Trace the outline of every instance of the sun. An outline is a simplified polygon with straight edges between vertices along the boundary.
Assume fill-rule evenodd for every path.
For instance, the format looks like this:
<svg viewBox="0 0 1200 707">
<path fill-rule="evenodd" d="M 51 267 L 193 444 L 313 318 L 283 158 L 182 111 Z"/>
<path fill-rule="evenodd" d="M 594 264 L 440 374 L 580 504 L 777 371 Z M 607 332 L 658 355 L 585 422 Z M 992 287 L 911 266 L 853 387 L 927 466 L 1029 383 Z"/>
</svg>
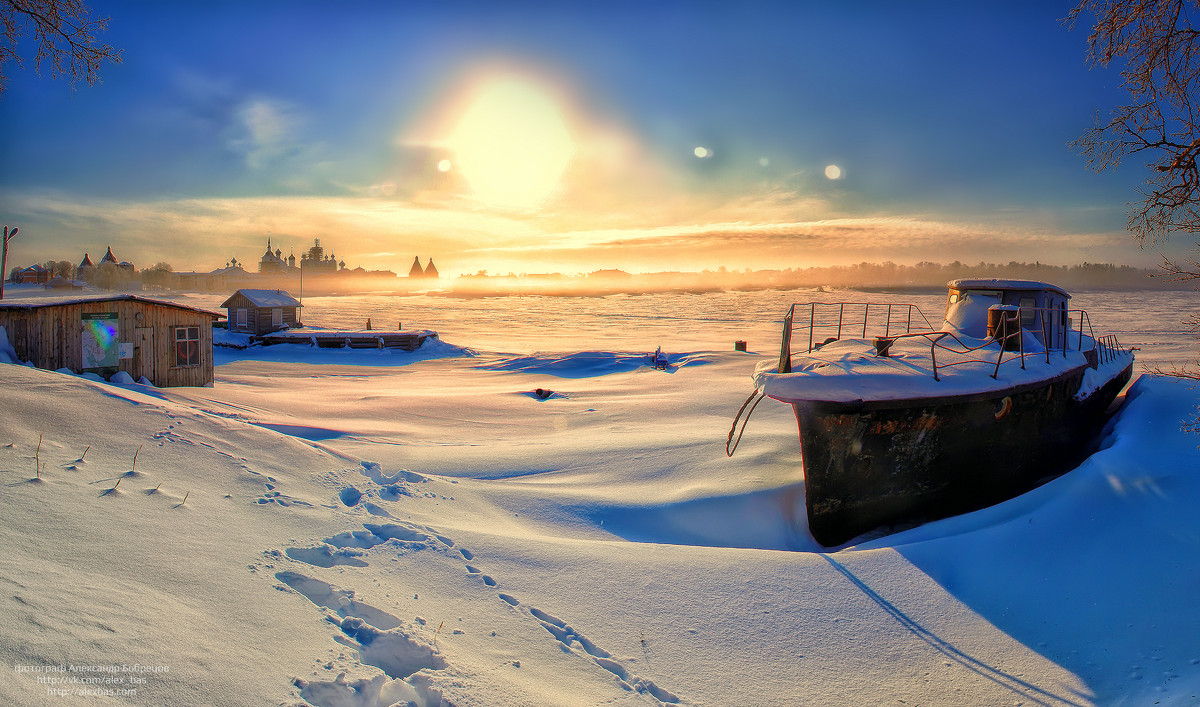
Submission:
<svg viewBox="0 0 1200 707">
<path fill-rule="evenodd" d="M 477 198 L 490 205 L 504 208 L 525 209 L 537 206 L 548 199 L 560 188 L 562 176 L 575 151 L 575 145 L 559 107 L 548 91 L 530 80 L 518 77 L 492 78 L 478 88 L 444 144 L 454 152 L 453 168 L 465 178 Z"/>
</svg>

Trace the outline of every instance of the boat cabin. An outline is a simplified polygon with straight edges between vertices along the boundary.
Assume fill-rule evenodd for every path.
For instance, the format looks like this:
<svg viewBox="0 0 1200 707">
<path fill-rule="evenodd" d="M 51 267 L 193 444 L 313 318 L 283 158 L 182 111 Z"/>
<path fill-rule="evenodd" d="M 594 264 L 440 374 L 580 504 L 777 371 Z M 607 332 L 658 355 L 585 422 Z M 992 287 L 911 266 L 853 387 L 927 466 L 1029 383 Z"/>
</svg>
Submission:
<svg viewBox="0 0 1200 707">
<path fill-rule="evenodd" d="M 1069 293 L 1054 285 L 1038 281 L 993 279 L 958 279 L 948 283 L 949 292 L 945 314 L 945 327 L 964 335 L 981 339 L 989 336 L 1002 317 L 1008 317 L 1012 321 L 1019 320 L 1021 331 L 1044 347 L 1056 348 L 1063 347 L 1069 323 L 1068 307 Z M 1006 342 L 1006 346 L 1016 347 L 1016 343 Z"/>
</svg>

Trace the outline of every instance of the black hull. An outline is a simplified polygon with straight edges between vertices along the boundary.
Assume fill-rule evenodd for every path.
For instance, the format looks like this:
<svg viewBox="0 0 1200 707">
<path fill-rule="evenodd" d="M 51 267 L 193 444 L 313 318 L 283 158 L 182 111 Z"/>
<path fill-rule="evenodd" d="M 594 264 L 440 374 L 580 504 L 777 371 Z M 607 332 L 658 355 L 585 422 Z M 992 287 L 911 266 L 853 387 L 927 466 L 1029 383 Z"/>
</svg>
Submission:
<svg viewBox="0 0 1200 707">
<path fill-rule="evenodd" d="M 806 401 L 792 404 L 798 421 L 806 479 L 806 502 L 810 532 L 821 545 L 836 546 L 879 527 L 887 530 L 983 508 L 1023 493 L 1048 478 L 1062 474 L 1083 460 L 1109 406 L 1131 377 L 1132 364 L 1083 401 L 1073 399 L 1086 369 L 1079 368 L 1060 377 L 1022 388 L 984 394 L 933 399 L 850 404 Z"/>
</svg>

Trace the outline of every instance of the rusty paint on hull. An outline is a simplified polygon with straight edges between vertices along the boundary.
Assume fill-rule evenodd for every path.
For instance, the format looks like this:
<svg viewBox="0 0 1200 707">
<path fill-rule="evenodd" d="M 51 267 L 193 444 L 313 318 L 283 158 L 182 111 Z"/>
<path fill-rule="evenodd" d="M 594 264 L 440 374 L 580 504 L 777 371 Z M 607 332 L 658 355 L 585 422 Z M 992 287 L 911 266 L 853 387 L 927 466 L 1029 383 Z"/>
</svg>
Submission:
<svg viewBox="0 0 1200 707">
<path fill-rule="evenodd" d="M 981 395 L 857 404 L 814 402 L 793 403 L 799 428 L 805 472 L 806 502 L 810 532 L 824 546 L 838 545 L 880 527 L 886 530 L 975 510 L 1012 498 L 1079 464 L 1108 407 L 1131 377 L 1132 365 L 1086 399 L 1075 400 L 1086 367 L 1034 386 Z"/>
</svg>

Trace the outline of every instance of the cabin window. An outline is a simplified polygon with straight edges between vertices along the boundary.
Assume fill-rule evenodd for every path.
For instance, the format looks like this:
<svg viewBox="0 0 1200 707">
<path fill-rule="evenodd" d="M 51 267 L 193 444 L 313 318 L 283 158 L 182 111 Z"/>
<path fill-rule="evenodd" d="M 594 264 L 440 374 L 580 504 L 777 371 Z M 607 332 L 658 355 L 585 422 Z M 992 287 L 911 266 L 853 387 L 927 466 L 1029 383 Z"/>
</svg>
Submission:
<svg viewBox="0 0 1200 707">
<path fill-rule="evenodd" d="M 1036 301 L 1034 297 L 1022 297 L 1019 302 L 1019 306 L 1021 309 L 1022 328 L 1031 329 L 1033 324 L 1037 320 Z"/>
<path fill-rule="evenodd" d="M 180 326 L 174 328 L 175 335 L 176 367 L 200 366 L 200 330 L 198 326 Z"/>
<path fill-rule="evenodd" d="M 272 326 L 278 327 L 282 325 L 283 321 L 283 312 L 282 308 L 274 308 L 271 310 L 272 322 Z"/>
<path fill-rule="evenodd" d="M 990 306 L 1002 303 L 1002 292 L 993 290 L 968 290 L 958 293 L 957 299 L 950 302 L 947 307 L 944 325 L 956 332 L 981 339 L 986 337 L 987 311 Z"/>
<path fill-rule="evenodd" d="M 243 308 L 236 310 L 236 326 L 240 328 L 244 328 L 248 326 L 248 310 Z"/>
</svg>

